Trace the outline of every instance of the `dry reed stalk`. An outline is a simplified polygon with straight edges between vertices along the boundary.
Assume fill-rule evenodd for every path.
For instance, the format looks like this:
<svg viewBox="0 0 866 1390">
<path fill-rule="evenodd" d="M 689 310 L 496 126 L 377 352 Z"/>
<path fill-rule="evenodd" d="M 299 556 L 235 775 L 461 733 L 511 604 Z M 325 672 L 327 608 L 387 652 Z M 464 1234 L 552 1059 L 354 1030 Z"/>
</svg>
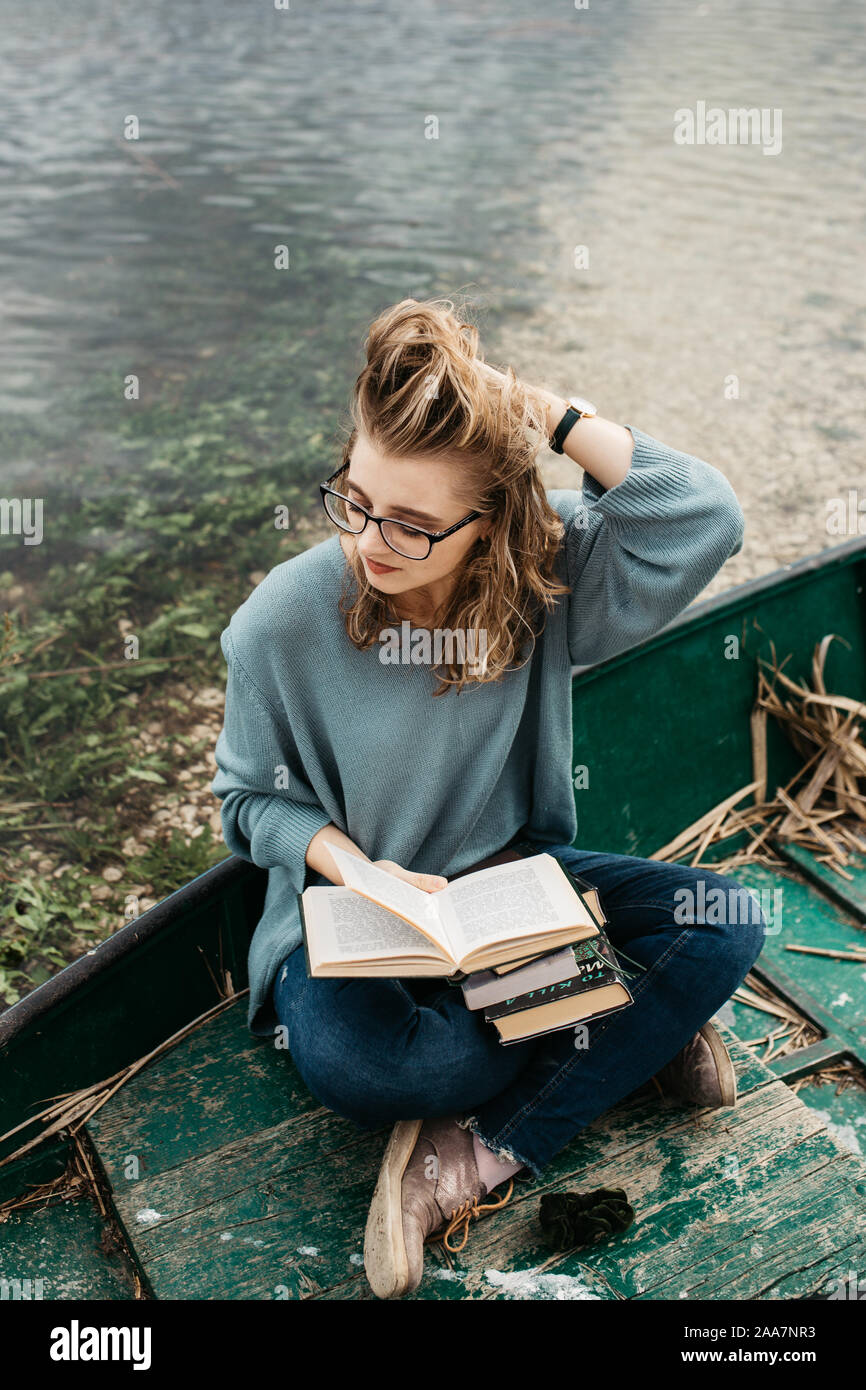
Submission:
<svg viewBox="0 0 866 1390">
<path fill-rule="evenodd" d="M 790 951 L 817 955 L 839 959 L 847 959 L 866 963 L 866 950 L 855 949 L 850 951 L 821 948 L 795 944 L 787 944 L 784 949 Z"/>
<path fill-rule="evenodd" d="M 823 671 L 831 642 L 842 639 L 830 632 L 815 646 L 811 666 L 811 686 L 791 679 L 783 670 L 791 655 L 780 662 L 771 642 L 772 662 L 759 661 L 757 697 L 750 718 L 753 781 L 711 809 L 649 857 L 656 860 L 702 862 L 722 873 L 743 864 L 784 865 L 781 847 L 789 843 L 807 849 L 846 881 L 855 878 L 847 869 L 853 855 L 866 854 L 866 750 L 860 721 L 866 719 L 866 702 L 828 692 Z M 772 715 L 804 761 L 789 782 L 768 799 L 767 721 Z M 705 853 L 736 834 L 746 837 L 747 844 L 724 858 L 704 861 Z M 750 791 L 754 793 L 753 805 L 737 807 Z"/>
<path fill-rule="evenodd" d="M 728 797 L 682 832 L 672 841 L 655 852 L 649 858 L 662 860 L 682 857 L 684 853 L 692 851 L 683 849 L 683 846 L 690 846 L 691 842 L 702 835 L 706 828 L 714 824 L 722 811 L 726 810 L 756 788 L 757 782 L 753 781 L 738 792 Z"/>
<path fill-rule="evenodd" d="M 30 1117 L 0 1136 L 0 1145 L 25 1128 L 41 1120 L 46 1127 L 43 1131 L 0 1161 L 0 1168 L 21 1157 L 51 1136 L 63 1130 L 69 1130 L 71 1137 L 76 1140 L 78 1130 L 129 1080 L 154 1059 L 175 1046 L 197 1028 L 249 992 L 247 988 L 223 999 L 217 1004 L 194 1019 L 151 1051 L 103 1081 L 86 1087 L 76 1092 L 60 1093 L 63 1103 L 50 1106 Z"/>
<path fill-rule="evenodd" d="M 836 1096 L 853 1085 L 861 1089 L 866 1089 L 866 1072 L 861 1068 L 843 1061 L 829 1064 L 797 1079 L 792 1085 L 792 1089 L 799 1090 L 803 1085 L 836 1083 Z"/>
<path fill-rule="evenodd" d="M 768 998 L 763 998 L 741 985 L 730 998 L 743 1004 L 787 1021 L 793 1021 L 799 1019 L 799 1015 L 789 1006 L 779 1001 L 773 1001 Z"/>
<path fill-rule="evenodd" d="M 743 1045 L 767 1063 L 817 1041 L 821 1035 L 820 1030 L 785 1000 L 781 998 L 750 972 L 743 984 L 734 993 L 731 999 L 782 1020 L 776 1028 L 757 1037 L 743 1041 Z"/>
</svg>

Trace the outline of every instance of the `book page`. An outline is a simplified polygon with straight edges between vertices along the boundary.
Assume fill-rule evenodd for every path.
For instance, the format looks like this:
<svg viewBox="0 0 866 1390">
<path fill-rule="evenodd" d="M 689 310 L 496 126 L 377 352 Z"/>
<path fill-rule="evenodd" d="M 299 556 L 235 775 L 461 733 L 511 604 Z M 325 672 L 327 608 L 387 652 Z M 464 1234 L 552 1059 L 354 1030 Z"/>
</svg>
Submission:
<svg viewBox="0 0 866 1390">
<path fill-rule="evenodd" d="M 312 963 L 338 963 L 342 961 L 423 956 L 441 960 L 441 953 L 422 934 L 399 917 L 347 888 L 335 886 L 331 889 L 317 888 L 315 900 L 305 900 L 305 913 L 309 951 Z"/>
<path fill-rule="evenodd" d="M 417 927 L 436 942 L 446 954 L 451 954 L 448 936 L 440 917 L 439 907 L 435 900 L 438 895 L 428 893 L 358 857 L 329 844 L 327 846 L 347 887 L 385 908 Z"/>
<path fill-rule="evenodd" d="M 451 881 L 447 891 L 449 913 L 447 921 L 459 952 L 457 960 L 483 945 L 537 934 L 542 936 L 568 925 L 578 925 L 590 919 L 588 912 L 552 856 L 543 854 L 495 867 Z"/>
</svg>

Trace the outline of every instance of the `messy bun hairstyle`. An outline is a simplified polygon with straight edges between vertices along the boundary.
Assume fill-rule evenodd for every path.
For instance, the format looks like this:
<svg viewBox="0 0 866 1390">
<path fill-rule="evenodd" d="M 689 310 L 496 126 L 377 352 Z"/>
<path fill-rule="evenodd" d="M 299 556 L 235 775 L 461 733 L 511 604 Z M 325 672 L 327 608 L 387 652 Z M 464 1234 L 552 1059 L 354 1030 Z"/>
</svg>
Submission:
<svg viewBox="0 0 866 1390">
<path fill-rule="evenodd" d="M 367 362 L 356 381 L 350 407 L 352 427 L 341 458 L 348 465 L 359 429 L 382 456 L 451 463 L 453 481 L 467 508 L 491 515 L 489 538 L 479 538 L 464 559 L 446 609 L 437 616 L 437 627 L 468 632 L 486 629 L 486 664 L 471 674 L 466 664 L 444 661 L 436 670 L 441 683 L 434 695 L 469 684 L 497 680 L 516 665 L 527 640 L 532 644 L 523 661 L 528 660 L 556 594 L 569 592 L 553 571 L 564 528 L 561 520 L 548 501 L 536 458 L 541 442 L 547 439 L 547 404 L 538 392 L 519 380 L 509 367 L 502 388 L 479 370 L 479 333 L 474 325 L 458 316 L 451 299 L 404 300 L 381 313 L 370 327 L 365 346 Z M 350 641 L 360 649 L 371 646 L 395 619 L 388 597 L 369 584 L 355 548 L 340 603 Z"/>
</svg>

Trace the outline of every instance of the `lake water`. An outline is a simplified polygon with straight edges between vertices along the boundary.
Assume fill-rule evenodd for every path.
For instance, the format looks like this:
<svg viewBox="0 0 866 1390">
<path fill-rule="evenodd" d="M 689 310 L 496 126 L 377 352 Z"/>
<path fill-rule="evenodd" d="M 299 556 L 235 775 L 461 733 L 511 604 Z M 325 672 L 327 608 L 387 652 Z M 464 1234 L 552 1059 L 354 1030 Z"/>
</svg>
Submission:
<svg viewBox="0 0 866 1390">
<path fill-rule="evenodd" d="M 118 492 L 135 495 L 143 447 L 123 437 L 130 411 L 146 412 L 152 439 L 196 427 L 203 404 L 240 401 L 268 422 L 255 441 L 256 468 L 285 477 L 325 474 L 369 319 L 396 299 L 466 290 L 475 301 L 493 361 L 508 347 L 519 371 L 545 373 L 554 389 L 587 393 L 606 413 L 723 463 L 756 512 L 773 516 L 772 554 L 811 547 L 820 497 L 853 478 L 862 458 L 863 230 L 863 5 L 590 3 L 589 9 L 516 0 L 318 5 L 154 0 L 132 6 L 105 0 L 26 7 L 0 0 L 2 131 L 0 138 L 0 439 L 3 494 L 45 495 L 47 540 L 54 515 Z M 707 105 L 782 111 L 782 151 L 674 144 L 674 111 Z M 815 483 L 819 498 L 788 495 L 794 474 Z M 99 543 L 84 512 L 76 536 L 81 547 Z M 140 377 L 140 401 L 123 400 L 123 378 Z M 741 388 L 734 413 L 721 384 L 734 374 Z M 273 269 L 274 245 L 289 247 L 289 270 Z M 0 540 L 7 564 L 22 558 L 14 537 Z M 574 246 L 588 246 L 589 268 L 575 269 Z M 124 139 L 126 117 L 138 117 L 140 139 Z M 221 426 L 242 443 L 238 411 Z"/>
</svg>

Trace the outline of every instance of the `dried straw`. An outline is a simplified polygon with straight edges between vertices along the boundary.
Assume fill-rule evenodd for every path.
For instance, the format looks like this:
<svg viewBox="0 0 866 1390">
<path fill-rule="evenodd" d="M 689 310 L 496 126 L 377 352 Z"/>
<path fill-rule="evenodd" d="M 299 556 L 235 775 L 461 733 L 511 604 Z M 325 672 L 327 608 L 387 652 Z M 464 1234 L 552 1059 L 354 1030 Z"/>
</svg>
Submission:
<svg viewBox="0 0 866 1390">
<path fill-rule="evenodd" d="M 866 717 L 866 703 L 844 696 L 827 693 L 824 670 L 828 648 L 838 634 L 826 634 L 813 652 L 811 685 L 794 683 L 784 672 L 773 648 L 773 662 L 759 661 L 757 697 L 750 719 L 753 781 L 716 805 L 649 858 L 670 861 L 689 859 L 692 866 L 701 863 L 708 849 L 739 833 L 747 836 L 747 846 L 711 864 L 716 871 L 723 872 L 751 862 L 780 867 L 786 862 L 773 848 L 792 843 L 808 850 L 846 880 L 854 879 L 848 868 L 852 856 L 866 853 L 866 752 L 861 723 Z M 767 716 L 775 718 L 805 761 L 791 780 L 768 799 Z M 755 795 L 752 805 L 738 806 L 751 792 Z"/>
<path fill-rule="evenodd" d="M 813 650 L 811 686 L 793 682 L 782 669 L 791 656 L 780 663 L 771 642 L 772 662 L 759 662 L 756 702 L 751 714 L 752 781 L 719 803 L 649 857 L 656 860 L 702 862 L 708 849 L 737 834 L 746 836 L 746 846 L 711 864 L 720 873 L 754 863 L 785 868 L 789 862 L 774 851 L 783 844 L 795 844 L 808 850 L 847 881 L 855 878 L 848 868 L 853 856 L 866 854 L 866 752 L 861 723 L 866 717 L 866 703 L 828 692 L 823 674 L 827 653 L 836 634 L 826 634 Z M 731 998 L 780 1022 L 744 1045 L 768 1062 L 813 1043 L 822 1036 L 819 1029 L 750 972 Z M 767 717 L 776 719 L 804 761 L 792 779 L 768 799 Z M 866 949 L 831 949 L 791 943 L 786 950 L 860 962 L 866 961 Z M 836 1077 L 832 1068 L 825 1068 L 796 1084 Z M 751 792 L 755 795 L 752 804 L 740 805 Z M 863 1084 L 845 1075 L 845 1084 Z"/>
<path fill-rule="evenodd" d="M 820 1039 L 822 1032 L 791 1005 L 750 972 L 732 996 L 734 1001 L 781 1020 L 777 1027 L 761 1036 L 743 1041 L 743 1045 L 767 1062 L 803 1048 Z"/>
<path fill-rule="evenodd" d="M 194 1019 L 145 1055 L 104 1080 L 76 1091 L 45 1098 L 61 1103 L 50 1105 L 0 1136 L 0 1146 L 14 1135 L 40 1120 L 45 1127 L 41 1132 L 0 1161 L 0 1168 L 18 1159 L 51 1136 L 65 1130 L 77 1141 L 78 1130 L 127 1082 L 150 1062 L 179 1043 L 193 1031 L 248 993 L 248 988 L 230 995 Z"/>
</svg>

